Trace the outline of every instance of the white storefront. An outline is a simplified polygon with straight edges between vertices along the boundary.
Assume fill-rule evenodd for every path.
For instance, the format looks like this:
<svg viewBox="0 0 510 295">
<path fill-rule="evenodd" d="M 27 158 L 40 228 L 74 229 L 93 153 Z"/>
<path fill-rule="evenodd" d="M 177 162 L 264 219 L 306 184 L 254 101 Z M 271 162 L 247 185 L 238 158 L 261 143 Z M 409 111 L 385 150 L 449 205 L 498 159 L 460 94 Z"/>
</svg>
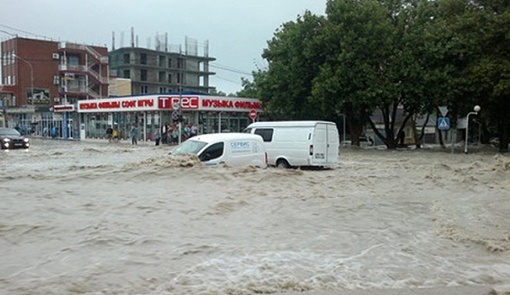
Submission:
<svg viewBox="0 0 510 295">
<path fill-rule="evenodd" d="M 77 110 L 80 116 L 80 139 L 93 138 L 104 138 L 108 127 L 113 126 L 118 127 L 121 138 L 127 139 L 130 126 L 135 125 L 141 133 L 141 140 L 154 140 L 156 130 L 160 130 L 161 125 L 177 126 L 174 115 L 181 114 L 181 125 L 196 125 L 201 133 L 230 132 L 238 132 L 243 130 L 248 124 L 254 120 L 253 113 L 259 114 L 262 110 L 260 100 L 248 98 L 184 94 L 182 95 L 149 95 L 78 101 Z"/>
</svg>

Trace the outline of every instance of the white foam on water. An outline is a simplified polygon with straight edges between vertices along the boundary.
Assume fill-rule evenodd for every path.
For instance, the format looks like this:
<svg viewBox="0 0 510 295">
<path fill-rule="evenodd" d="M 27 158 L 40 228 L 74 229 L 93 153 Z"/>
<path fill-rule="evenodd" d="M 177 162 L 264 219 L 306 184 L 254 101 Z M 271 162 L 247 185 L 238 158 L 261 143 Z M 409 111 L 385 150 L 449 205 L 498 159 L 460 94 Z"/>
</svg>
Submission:
<svg viewBox="0 0 510 295">
<path fill-rule="evenodd" d="M 291 291 L 458 286 L 508 283 L 510 276 L 510 224 L 507 219 L 510 208 L 509 156 L 487 154 L 454 155 L 430 151 L 413 151 L 343 150 L 338 169 L 323 171 L 219 167 L 205 167 L 196 158 L 171 158 L 166 147 L 118 144 L 34 140 L 30 151 L 0 153 L 0 290 L 10 294 L 243 294 L 278 293 Z"/>
</svg>

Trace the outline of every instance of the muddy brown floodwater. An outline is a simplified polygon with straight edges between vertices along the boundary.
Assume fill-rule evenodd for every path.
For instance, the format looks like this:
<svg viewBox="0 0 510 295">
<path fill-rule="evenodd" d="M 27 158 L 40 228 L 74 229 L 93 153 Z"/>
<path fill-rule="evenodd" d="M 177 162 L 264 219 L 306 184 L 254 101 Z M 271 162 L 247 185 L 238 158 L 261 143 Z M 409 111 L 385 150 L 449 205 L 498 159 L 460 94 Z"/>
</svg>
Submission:
<svg viewBox="0 0 510 295">
<path fill-rule="evenodd" d="M 204 167 L 192 157 L 172 158 L 168 155 L 169 148 L 159 146 L 35 140 L 29 151 L 0 151 L 0 294 L 250 294 L 307 291 L 473 286 L 510 283 L 510 158 L 490 151 L 481 151 L 467 155 L 436 151 L 390 151 L 355 149 L 341 149 L 339 168 L 321 171 L 218 167 Z"/>
</svg>

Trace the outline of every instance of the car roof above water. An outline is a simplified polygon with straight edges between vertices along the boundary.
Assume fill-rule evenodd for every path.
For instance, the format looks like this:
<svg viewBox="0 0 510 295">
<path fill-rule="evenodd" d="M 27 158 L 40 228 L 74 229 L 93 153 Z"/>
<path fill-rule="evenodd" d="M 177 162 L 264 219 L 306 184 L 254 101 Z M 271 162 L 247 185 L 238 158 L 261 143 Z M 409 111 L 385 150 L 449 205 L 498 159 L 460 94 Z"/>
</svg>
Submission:
<svg viewBox="0 0 510 295">
<path fill-rule="evenodd" d="M 253 128 L 274 127 L 313 127 L 320 123 L 322 124 L 326 124 L 337 125 L 333 122 L 325 121 L 318 121 L 305 120 L 301 121 L 264 121 L 252 123 L 246 128 Z"/>
<path fill-rule="evenodd" d="M 11 131 L 15 130 L 16 132 L 18 131 L 14 128 L 2 127 L 0 127 L 0 133 L 5 133 L 7 131 Z"/>
<path fill-rule="evenodd" d="M 212 134 L 207 134 L 195 136 L 191 138 L 190 139 L 190 140 L 194 140 L 206 142 L 211 142 L 225 140 L 245 140 L 247 139 L 259 141 L 263 142 L 261 136 L 253 134 L 243 133 L 214 133 Z"/>
</svg>

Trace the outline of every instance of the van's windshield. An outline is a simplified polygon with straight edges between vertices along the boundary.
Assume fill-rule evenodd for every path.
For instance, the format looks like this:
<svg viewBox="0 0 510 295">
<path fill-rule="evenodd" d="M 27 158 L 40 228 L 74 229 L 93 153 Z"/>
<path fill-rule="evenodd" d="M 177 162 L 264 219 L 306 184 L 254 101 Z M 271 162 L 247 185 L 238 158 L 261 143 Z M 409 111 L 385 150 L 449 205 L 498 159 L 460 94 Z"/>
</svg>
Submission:
<svg viewBox="0 0 510 295">
<path fill-rule="evenodd" d="M 195 154 L 196 156 L 201 149 L 207 145 L 207 143 L 205 142 L 200 141 L 196 140 L 188 140 L 184 142 L 173 151 L 172 154 L 184 154 L 188 153 Z"/>
</svg>

